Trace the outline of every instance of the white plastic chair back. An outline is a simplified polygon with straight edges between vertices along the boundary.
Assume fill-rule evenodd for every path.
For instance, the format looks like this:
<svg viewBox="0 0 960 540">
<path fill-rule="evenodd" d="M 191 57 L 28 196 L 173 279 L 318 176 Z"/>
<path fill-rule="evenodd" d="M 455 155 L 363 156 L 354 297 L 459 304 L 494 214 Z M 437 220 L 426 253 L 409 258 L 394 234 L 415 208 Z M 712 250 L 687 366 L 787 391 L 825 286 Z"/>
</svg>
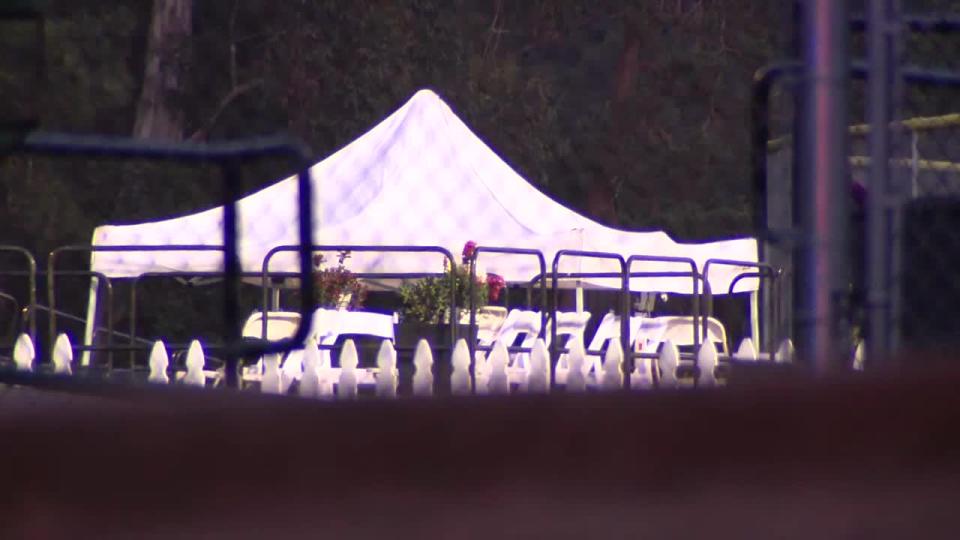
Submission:
<svg viewBox="0 0 960 540">
<path fill-rule="evenodd" d="M 493 343 L 501 343 L 506 347 L 511 347 L 518 337 L 522 335 L 525 341 L 527 337 L 532 335 L 534 340 L 541 329 L 541 316 L 540 312 L 513 309 L 509 312 Z M 509 367 L 526 369 L 528 365 L 529 353 L 510 353 Z"/>
<path fill-rule="evenodd" d="M 477 331 L 477 344 L 488 346 L 492 345 L 507 318 L 508 313 L 505 307 L 498 306 L 486 306 L 478 309 L 476 317 Z M 469 312 L 465 316 L 465 320 L 460 320 L 464 324 L 469 324 Z"/>
<path fill-rule="evenodd" d="M 591 317 L 591 312 L 557 312 L 556 334 L 560 343 L 571 342 L 574 338 L 579 337 L 582 342 L 585 338 L 585 333 L 587 325 Z M 553 321 L 552 318 L 547 321 L 547 330 L 545 334 L 545 344 L 549 347 L 552 339 L 553 331 Z M 557 369 L 568 369 L 567 353 L 561 353 L 557 362 Z M 536 339 L 536 335 L 528 335 L 523 344 L 524 347 L 531 347 Z"/>
<path fill-rule="evenodd" d="M 586 353 L 586 373 L 593 372 L 598 379 L 601 372 L 601 350 L 608 341 L 618 341 L 621 336 L 621 318 L 613 312 L 607 312 L 594 334 Z M 644 314 L 630 317 L 630 346 L 632 347 L 642 325 L 648 318 Z"/>
<path fill-rule="evenodd" d="M 329 320 L 336 320 L 337 335 L 332 336 L 331 344 L 335 342 L 339 335 L 355 335 L 376 337 L 393 341 L 395 337 L 394 317 L 388 314 L 358 311 L 335 311 L 327 310 Z"/>
<path fill-rule="evenodd" d="M 608 341 L 618 339 L 620 335 L 620 318 L 612 312 L 607 312 L 601 321 L 594 334 L 586 351 L 585 364 L 584 372 L 589 374 L 591 371 L 599 376 L 601 361 L 600 351 Z"/>
<path fill-rule="evenodd" d="M 293 337 L 299 324 L 301 317 L 299 313 L 278 311 L 276 312 L 267 312 L 266 316 L 267 322 L 267 332 L 266 339 L 273 341 L 281 339 Z M 250 338 L 263 338 L 263 326 L 264 312 L 257 311 L 250 315 L 244 324 L 241 335 Z"/>
<path fill-rule="evenodd" d="M 660 343 L 670 340 L 677 347 L 694 346 L 694 331 L 693 316 L 665 316 L 651 319 L 653 321 L 661 321 L 666 325 Z M 707 335 L 706 340 L 715 344 L 721 354 L 728 354 L 727 339 L 725 329 L 722 323 L 715 318 L 709 316 L 706 320 L 707 328 Z"/>
</svg>

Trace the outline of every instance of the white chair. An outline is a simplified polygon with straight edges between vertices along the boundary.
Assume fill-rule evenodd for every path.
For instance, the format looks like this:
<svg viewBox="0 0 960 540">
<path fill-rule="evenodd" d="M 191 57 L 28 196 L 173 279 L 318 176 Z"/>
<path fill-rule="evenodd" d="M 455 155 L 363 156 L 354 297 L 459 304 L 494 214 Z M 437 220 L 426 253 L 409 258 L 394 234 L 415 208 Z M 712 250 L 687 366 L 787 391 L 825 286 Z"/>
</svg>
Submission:
<svg viewBox="0 0 960 540">
<path fill-rule="evenodd" d="M 355 336 L 365 336 L 395 341 L 394 319 L 392 315 L 372 312 L 339 310 L 320 308 L 313 313 L 310 337 L 314 337 L 321 348 L 321 366 L 328 366 L 330 377 L 339 378 L 340 368 L 332 366 L 329 348 L 336 344 L 339 337 L 344 335 Z M 302 372 L 302 350 L 295 350 L 290 352 L 282 368 L 287 377 L 291 379 L 299 379 Z M 359 385 L 375 385 L 377 368 L 357 368 L 357 381 Z"/>
<path fill-rule="evenodd" d="M 514 309 L 509 312 L 504 322 L 493 341 L 502 343 L 506 347 L 511 347 L 522 336 L 521 344 L 531 335 L 535 339 L 541 329 L 541 312 Z M 507 368 L 508 376 L 511 383 L 523 383 L 526 379 L 526 372 L 529 366 L 529 353 L 525 352 L 509 353 L 509 362 Z"/>
<path fill-rule="evenodd" d="M 643 350 L 653 352 L 658 350 L 662 344 L 668 341 L 678 348 L 685 347 L 694 348 L 694 331 L 702 332 L 702 327 L 698 330 L 694 325 L 692 316 L 662 316 L 648 319 L 644 324 L 645 333 L 641 333 L 644 340 Z M 713 344 L 718 353 L 723 356 L 729 356 L 726 332 L 722 323 L 718 319 L 701 317 L 701 325 L 705 323 L 707 330 L 706 340 L 702 339 L 702 335 L 696 337 L 698 343 L 702 341 Z M 684 358 L 678 357 L 677 365 L 691 367 L 697 364 L 693 358 Z M 676 380 L 676 374 L 664 374 L 664 366 L 660 365 L 661 378 L 671 376 Z M 681 385 L 693 383 L 691 379 L 683 379 Z M 696 357 L 700 356 L 701 351 L 696 350 L 690 350 Z"/>
<path fill-rule="evenodd" d="M 599 381 L 602 371 L 602 352 L 611 340 L 619 340 L 621 336 L 621 317 L 613 312 L 608 312 L 601 321 L 586 351 L 586 369 L 588 384 Z M 631 316 L 629 325 L 630 345 L 632 347 L 643 321 L 647 320 L 646 315 Z"/>
<path fill-rule="evenodd" d="M 557 319 L 556 332 L 558 339 L 558 347 L 563 348 L 574 339 L 579 338 L 582 343 L 585 339 L 586 327 L 591 317 L 591 312 L 557 312 Z M 555 373 L 556 382 L 564 385 L 569 368 L 568 361 L 568 353 L 564 352 L 560 354 L 556 364 Z M 552 317 L 548 319 L 545 337 L 545 344 L 549 347 L 552 339 L 554 323 Z M 532 347 L 537 336 L 533 335 L 524 340 L 524 347 Z"/>
<path fill-rule="evenodd" d="M 278 311 L 266 313 L 267 327 L 267 332 L 265 337 L 263 334 L 263 321 L 265 317 L 263 312 L 257 311 L 250 315 L 244 324 L 241 334 L 243 338 L 264 338 L 271 341 L 293 337 L 299 324 L 301 318 L 299 313 Z"/>
<path fill-rule="evenodd" d="M 488 346 L 492 345 L 507 317 L 508 313 L 506 308 L 499 306 L 485 306 L 477 310 L 476 320 L 477 328 L 477 344 Z M 466 313 L 461 319 L 461 324 L 469 324 L 469 313 Z"/>
<path fill-rule="evenodd" d="M 255 311 L 248 317 L 242 328 L 241 337 L 251 339 L 266 339 L 272 341 L 293 337 L 302 317 L 296 312 L 275 311 L 267 312 Z M 241 378 L 244 382 L 261 381 L 263 374 L 263 366 L 262 359 L 259 359 L 255 365 L 243 367 Z M 266 337 L 263 332 L 263 324 L 265 317 L 267 322 Z"/>
<path fill-rule="evenodd" d="M 663 331 L 658 342 L 653 343 L 657 346 L 668 339 L 678 347 L 694 347 L 694 325 L 692 316 L 661 316 L 650 320 L 663 325 Z M 714 344 L 721 355 L 728 355 L 727 337 L 723 324 L 715 318 L 709 316 L 706 320 L 707 335 L 705 340 Z M 705 318 L 700 317 L 702 325 Z"/>
</svg>

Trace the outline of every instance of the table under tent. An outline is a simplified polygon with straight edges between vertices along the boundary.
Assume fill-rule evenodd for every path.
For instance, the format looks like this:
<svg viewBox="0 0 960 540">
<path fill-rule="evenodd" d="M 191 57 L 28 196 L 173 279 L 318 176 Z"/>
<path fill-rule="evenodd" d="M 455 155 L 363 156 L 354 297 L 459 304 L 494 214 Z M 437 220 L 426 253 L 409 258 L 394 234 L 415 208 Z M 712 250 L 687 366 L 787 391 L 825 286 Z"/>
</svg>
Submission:
<svg viewBox="0 0 960 540">
<path fill-rule="evenodd" d="M 552 200 L 519 175 L 461 121 L 444 101 L 430 90 L 421 90 L 391 115 L 345 147 L 310 168 L 313 196 L 313 243 L 320 246 L 440 246 L 458 257 L 466 241 L 481 246 L 506 246 L 541 252 L 549 275 L 557 253 L 563 253 L 555 265 L 558 275 L 577 275 L 558 284 L 568 288 L 621 290 L 621 257 L 652 256 L 661 260 L 631 260 L 630 272 L 646 274 L 629 278 L 629 291 L 692 294 L 702 293 L 705 286 L 714 294 L 749 293 L 751 333 L 758 340 L 757 292 L 761 281 L 755 277 L 758 254 L 756 239 L 744 238 L 700 244 L 678 243 L 663 231 L 626 231 L 604 226 Z M 223 267 L 221 251 L 96 251 L 97 246 L 222 245 L 223 208 L 215 208 L 191 215 L 132 225 L 103 225 L 94 230 L 91 270 L 113 278 L 132 278 L 149 273 L 219 272 Z M 290 177 L 237 201 L 239 256 L 243 272 L 260 272 L 269 253 L 279 246 L 294 246 L 298 243 L 297 178 Z M 354 251 L 346 263 L 351 271 L 362 275 L 434 273 L 442 271 L 443 257 L 436 252 Z M 542 273 L 537 257 L 484 251 L 477 257 L 477 271 L 501 275 L 507 283 L 527 284 Z M 293 250 L 270 254 L 269 272 L 290 273 L 299 270 L 298 254 Z M 89 345 L 97 309 L 96 284 L 92 284 L 85 341 Z M 681 274 L 692 267 L 668 258 L 689 259 L 701 277 L 700 281 Z M 578 256 L 571 252 L 608 253 L 618 258 Z M 380 287 L 396 286 L 396 281 L 371 279 Z M 701 279 L 709 260 L 728 262 L 711 265 L 706 279 Z M 667 277 L 650 277 L 647 273 L 671 273 Z"/>
</svg>

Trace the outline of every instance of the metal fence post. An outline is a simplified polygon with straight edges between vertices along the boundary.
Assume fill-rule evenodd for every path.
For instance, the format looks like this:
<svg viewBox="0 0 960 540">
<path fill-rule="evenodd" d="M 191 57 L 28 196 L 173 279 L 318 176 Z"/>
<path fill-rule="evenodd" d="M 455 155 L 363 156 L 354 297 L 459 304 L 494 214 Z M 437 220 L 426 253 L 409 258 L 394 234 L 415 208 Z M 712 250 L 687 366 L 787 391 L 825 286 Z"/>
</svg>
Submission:
<svg viewBox="0 0 960 540">
<path fill-rule="evenodd" d="M 883 365 L 891 351 L 891 314 L 893 277 L 890 273 L 894 255 L 889 240 L 892 224 L 888 198 L 891 183 L 889 165 L 891 146 L 889 125 L 893 117 L 893 91 L 896 68 L 895 51 L 895 0 L 874 0 L 870 2 L 869 23 L 869 49 L 868 116 L 870 124 L 869 146 L 871 159 L 869 180 L 867 187 L 867 212 L 865 265 L 866 279 L 866 364 L 871 365 Z"/>
<path fill-rule="evenodd" d="M 802 89 L 803 113 L 809 119 L 802 124 L 798 160 L 802 173 L 799 177 L 801 221 L 805 238 L 799 247 L 797 304 L 799 351 L 819 375 L 829 373 L 843 354 L 846 328 L 844 323 L 847 292 L 849 286 L 846 241 L 847 189 L 847 130 L 846 109 L 848 78 L 847 36 L 848 32 L 847 3 L 842 0 L 808 0 L 804 14 L 805 40 L 803 54 L 805 69 Z"/>
</svg>

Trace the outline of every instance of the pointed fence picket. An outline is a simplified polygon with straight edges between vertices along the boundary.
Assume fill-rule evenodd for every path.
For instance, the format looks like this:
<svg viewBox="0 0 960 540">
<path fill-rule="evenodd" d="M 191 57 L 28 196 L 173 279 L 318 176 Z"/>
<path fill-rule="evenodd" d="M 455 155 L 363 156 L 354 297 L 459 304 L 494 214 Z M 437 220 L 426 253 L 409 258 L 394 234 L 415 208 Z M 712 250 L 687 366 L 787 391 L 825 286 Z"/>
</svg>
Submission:
<svg viewBox="0 0 960 540">
<path fill-rule="evenodd" d="M 34 362 L 36 354 L 36 350 L 33 342 L 28 334 L 23 333 L 18 336 L 15 342 L 13 350 L 13 360 L 17 371 L 26 372 L 33 372 L 34 368 Z"/>
<path fill-rule="evenodd" d="M 397 396 L 397 389 L 399 381 L 399 376 L 397 368 L 397 356 L 392 341 L 386 339 L 382 341 L 377 357 L 376 392 L 377 397 L 388 398 L 393 398 Z"/>
<path fill-rule="evenodd" d="M 534 342 L 530 356 L 530 363 L 525 386 L 527 391 L 531 393 L 545 393 L 549 392 L 550 374 L 550 356 L 544 340 L 538 337 Z"/>
<path fill-rule="evenodd" d="M 502 341 L 495 342 L 488 353 L 472 359 L 465 339 L 458 340 L 451 353 L 450 391 L 453 395 L 486 394 L 508 394 L 514 392 L 549 393 L 554 385 L 572 393 L 583 392 L 589 388 L 610 391 L 622 389 L 624 385 L 624 353 L 618 341 L 612 340 L 604 353 L 597 372 L 590 371 L 582 338 L 574 335 L 566 345 L 562 361 L 554 362 L 543 339 L 534 339 L 522 373 L 510 375 L 510 352 Z M 377 355 L 376 369 L 360 368 L 357 347 L 352 339 L 345 340 L 341 346 L 339 367 L 330 366 L 330 349 L 320 349 L 314 337 L 305 346 L 288 354 L 285 363 L 281 354 L 268 354 L 261 358 L 260 392 L 271 394 L 288 394 L 293 382 L 298 381 L 294 389 L 301 397 L 316 398 L 357 399 L 360 387 L 369 387 L 378 398 L 397 398 L 400 382 L 397 353 L 392 340 L 383 339 Z M 721 355 L 712 343 L 702 343 L 695 354 L 683 356 L 670 340 L 664 341 L 656 357 L 636 357 L 629 375 L 631 388 L 639 390 L 657 387 L 666 389 L 689 386 L 690 380 L 678 380 L 677 370 L 681 366 L 695 367 L 696 387 L 710 388 L 723 383 L 721 363 L 735 360 L 751 362 L 768 359 L 770 355 L 758 353 L 752 340 L 748 337 L 742 340 L 734 353 Z M 411 394 L 417 396 L 432 396 L 435 392 L 434 354 L 427 340 L 420 339 L 414 349 Z M 204 371 L 205 357 L 201 342 L 192 340 L 185 356 L 185 371 L 176 373 L 179 384 L 201 387 L 206 386 L 206 379 L 218 374 Z M 148 383 L 168 385 L 170 361 L 165 344 L 158 339 L 150 350 Z M 55 342 L 51 358 L 54 374 L 72 375 L 73 349 L 68 336 L 60 333 Z M 18 371 L 32 371 L 36 360 L 34 344 L 28 335 L 20 334 L 13 349 L 13 358 Z M 777 363 L 793 362 L 795 351 L 792 340 L 786 339 L 779 344 L 775 356 Z M 852 365 L 855 370 L 863 370 L 864 345 L 861 341 L 854 351 Z M 474 373 L 469 372 L 473 361 Z"/>
<path fill-rule="evenodd" d="M 487 383 L 484 388 L 480 386 L 477 387 L 478 393 L 483 389 L 485 393 L 494 394 L 509 394 L 509 380 L 507 371 L 507 367 L 509 360 L 509 353 L 503 341 L 498 340 L 494 345 L 487 359 L 488 368 Z"/>
<path fill-rule="evenodd" d="M 320 356 L 320 351 L 317 345 L 316 337 L 311 337 L 307 342 L 304 349 L 302 360 L 302 366 L 303 370 L 298 389 L 299 396 L 311 398 L 319 397 L 321 381 L 320 365 L 321 361 Z"/>
<path fill-rule="evenodd" d="M 717 350 L 712 342 L 707 341 L 700 344 L 696 357 L 697 375 L 697 385 L 700 387 L 712 387 L 717 385 L 716 370 L 719 364 L 719 359 Z"/>
<path fill-rule="evenodd" d="M 604 390 L 617 390 L 623 388 L 623 375 L 622 371 L 623 357 L 623 351 L 621 346 L 619 340 L 612 340 L 605 353 L 602 365 L 601 388 Z"/>
<path fill-rule="evenodd" d="M 280 370 L 280 365 L 281 357 L 279 353 L 266 354 L 262 359 L 263 369 L 263 373 L 261 381 L 261 392 L 269 394 L 282 394 L 282 374 Z"/>
<path fill-rule="evenodd" d="M 679 351 L 677 347 L 672 341 L 668 339 L 662 345 L 658 360 L 659 376 L 659 386 L 662 388 L 676 388 L 678 384 L 677 373 L 677 368 L 679 364 Z"/>
<path fill-rule="evenodd" d="M 343 344 L 340 355 L 340 374 L 337 385 L 336 394 L 338 399 L 356 399 L 358 394 L 358 378 L 357 369 L 359 362 L 356 347 L 352 339 L 347 339 Z"/>
<path fill-rule="evenodd" d="M 568 342 L 568 351 L 566 356 L 567 368 L 563 382 L 567 392 L 584 392 L 587 386 L 586 379 L 588 366 L 583 341 L 581 336 L 576 336 Z M 557 373 L 559 376 L 560 372 L 558 367 Z M 558 383 L 561 382 L 558 375 Z"/>
<path fill-rule="evenodd" d="M 413 382 L 412 386 L 414 395 L 419 396 L 428 396 L 433 395 L 434 376 L 432 371 L 434 362 L 433 355 L 428 342 L 424 339 L 420 339 L 417 344 L 413 359 L 414 369 Z M 452 375 L 451 377 L 451 386 L 452 384 Z"/>
<path fill-rule="evenodd" d="M 467 395 L 471 393 L 473 389 L 470 372 L 471 359 L 468 346 L 465 340 L 461 337 L 456 343 L 451 355 L 452 372 L 451 377 L 451 393 L 454 395 Z M 479 366 L 475 366 L 476 382 L 476 387 L 481 389 L 481 375 L 479 371 Z M 484 389 L 486 384 L 484 380 Z"/>
<path fill-rule="evenodd" d="M 861 339 L 854 350 L 852 366 L 853 370 L 858 371 L 864 371 L 865 349 L 865 342 Z"/>
<path fill-rule="evenodd" d="M 758 354 L 751 337 L 746 337 L 741 342 L 737 350 L 733 356 L 734 359 L 744 361 L 758 361 Z"/>
<path fill-rule="evenodd" d="M 167 370 L 169 365 L 169 358 L 167 350 L 163 342 L 158 339 L 153 345 L 150 352 L 148 361 L 150 370 L 148 377 L 148 382 L 156 384 L 169 384 L 169 378 L 167 374 Z"/>
<path fill-rule="evenodd" d="M 55 341 L 52 358 L 54 369 L 54 374 L 63 375 L 72 375 L 73 349 L 69 337 L 64 333 L 60 333 Z"/>
<path fill-rule="evenodd" d="M 192 340 L 187 351 L 185 364 L 186 368 L 186 372 L 181 382 L 186 385 L 202 387 L 205 386 L 205 376 L 203 369 L 205 362 L 205 355 L 202 346 L 198 340 Z"/>
<path fill-rule="evenodd" d="M 792 363 L 795 356 L 795 348 L 793 342 L 789 338 L 785 338 L 781 343 L 776 352 L 775 359 L 777 363 Z"/>
</svg>

